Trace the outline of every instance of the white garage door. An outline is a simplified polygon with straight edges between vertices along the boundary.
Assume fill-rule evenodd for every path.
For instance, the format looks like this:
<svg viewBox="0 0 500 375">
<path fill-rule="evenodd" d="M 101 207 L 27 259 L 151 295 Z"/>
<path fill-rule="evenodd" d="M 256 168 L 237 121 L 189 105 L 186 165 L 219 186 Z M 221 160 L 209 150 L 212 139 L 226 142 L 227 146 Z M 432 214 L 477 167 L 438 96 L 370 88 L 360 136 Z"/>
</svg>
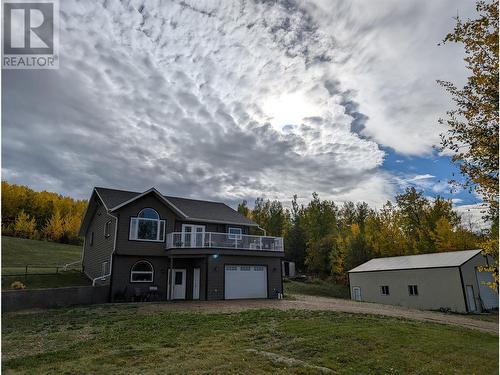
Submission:
<svg viewBox="0 0 500 375">
<path fill-rule="evenodd" d="M 267 267 L 254 265 L 225 265 L 225 299 L 265 298 L 267 298 Z"/>
</svg>

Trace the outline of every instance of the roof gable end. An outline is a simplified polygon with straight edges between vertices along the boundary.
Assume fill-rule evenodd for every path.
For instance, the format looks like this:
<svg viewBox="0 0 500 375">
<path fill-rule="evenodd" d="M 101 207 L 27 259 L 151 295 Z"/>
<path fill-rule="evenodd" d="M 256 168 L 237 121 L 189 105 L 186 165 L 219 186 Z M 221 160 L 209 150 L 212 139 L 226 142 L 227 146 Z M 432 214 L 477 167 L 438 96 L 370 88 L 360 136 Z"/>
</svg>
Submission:
<svg viewBox="0 0 500 375">
<path fill-rule="evenodd" d="M 175 212 L 180 216 L 184 218 L 189 218 L 184 212 L 171 202 L 168 198 L 164 196 L 153 187 L 140 194 L 109 209 L 110 212 L 116 211 L 116 210 L 125 206 L 139 199 L 148 194 L 153 193 L 163 202 Z"/>
</svg>

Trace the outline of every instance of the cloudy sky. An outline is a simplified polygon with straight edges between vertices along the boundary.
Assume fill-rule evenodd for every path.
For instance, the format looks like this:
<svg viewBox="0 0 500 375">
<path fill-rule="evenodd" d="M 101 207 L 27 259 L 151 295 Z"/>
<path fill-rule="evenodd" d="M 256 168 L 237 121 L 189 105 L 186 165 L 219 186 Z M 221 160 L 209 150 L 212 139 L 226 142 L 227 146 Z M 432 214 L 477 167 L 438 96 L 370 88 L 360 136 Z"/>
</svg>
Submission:
<svg viewBox="0 0 500 375">
<path fill-rule="evenodd" d="M 478 198 L 464 191 L 451 191 L 446 182 L 457 170 L 446 155 L 441 155 L 432 147 L 440 142 L 438 120 L 450 106 L 450 99 L 436 83 L 436 79 L 450 80 L 462 85 L 466 76 L 459 46 L 437 46 L 446 33 L 454 27 L 453 16 L 473 17 L 473 2 L 452 0 L 302 1 L 117 1 L 112 0 L 96 2 L 63 0 L 60 4 L 60 69 L 51 71 L 15 70 L 2 71 L 2 178 L 8 181 L 86 199 L 94 185 L 141 191 L 154 186 L 166 194 L 222 200 L 232 204 L 244 198 L 252 202 L 258 196 L 289 200 L 294 193 L 306 201 L 313 191 L 336 201 L 363 200 L 378 207 L 407 186 L 416 186 L 430 196 L 441 194 L 453 199 L 457 205 L 477 204 Z"/>
</svg>

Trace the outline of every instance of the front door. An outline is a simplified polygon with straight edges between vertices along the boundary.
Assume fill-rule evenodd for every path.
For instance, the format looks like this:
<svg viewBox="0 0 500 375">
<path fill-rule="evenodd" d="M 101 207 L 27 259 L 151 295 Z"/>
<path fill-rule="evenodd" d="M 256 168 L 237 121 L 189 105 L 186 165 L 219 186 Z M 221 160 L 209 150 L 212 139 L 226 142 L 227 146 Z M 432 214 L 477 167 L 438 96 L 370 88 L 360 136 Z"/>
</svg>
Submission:
<svg viewBox="0 0 500 375">
<path fill-rule="evenodd" d="M 357 301 L 361 301 L 361 292 L 360 287 L 353 287 L 352 289 L 353 295 L 353 299 Z"/>
<path fill-rule="evenodd" d="M 182 227 L 182 237 L 183 247 L 189 247 L 194 248 L 203 247 L 204 238 L 205 226 L 201 225 L 183 224 Z"/>
<path fill-rule="evenodd" d="M 186 299 L 186 269 L 173 269 L 173 278 L 169 270 L 168 274 L 167 291 L 167 297 L 170 290 L 171 299 Z M 170 289 L 170 284 L 173 280 L 173 287 L 174 288 Z"/>
<path fill-rule="evenodd" d="M 474 312 L 477 310 L 475 300 L 473 286 L 471 285 L 466 285 L 467 294 L 468 306 L 469 312 Z"/>
</svg>

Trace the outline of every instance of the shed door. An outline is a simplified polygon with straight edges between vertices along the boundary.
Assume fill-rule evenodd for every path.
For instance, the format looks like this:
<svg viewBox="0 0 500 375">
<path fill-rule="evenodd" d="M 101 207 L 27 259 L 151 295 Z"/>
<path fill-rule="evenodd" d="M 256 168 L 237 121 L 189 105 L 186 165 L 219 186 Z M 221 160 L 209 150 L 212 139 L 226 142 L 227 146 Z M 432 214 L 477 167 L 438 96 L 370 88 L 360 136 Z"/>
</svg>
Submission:
<svg viewBox="0 0 500 375">
<path fill-rule="evenodd" d="M 361 301 L 361 291 L 359 287 L 353 287 L 352 290 L 353 293 L 352 294 L 353 299 L 357 301 Z"/>
<path fill-rule="evenodd" d="M 249 265 L 225 265 L 225 299 L 237 299 L 260 298 L 267 298 L 267 266 Z"/>
<path fill-rule="evenodd" d="M 498 298 L 498 294 L 492 289 L 483 283 L 494 282 L 493 276 L 491 272 L 481 272 L 476 270 L 476 275 L 479 286 L 479 292 L 481 300 L 485 309 L 493 309 L 499 307 Z"/>
<path fill-rule="evenodd" d="M 472 285 L 466 285 L 467 296 L 468 304 L 468 308 L 470 312 L 475 312 L 476 310 L 476 306 L 473 287 Z"/>
</svg>

